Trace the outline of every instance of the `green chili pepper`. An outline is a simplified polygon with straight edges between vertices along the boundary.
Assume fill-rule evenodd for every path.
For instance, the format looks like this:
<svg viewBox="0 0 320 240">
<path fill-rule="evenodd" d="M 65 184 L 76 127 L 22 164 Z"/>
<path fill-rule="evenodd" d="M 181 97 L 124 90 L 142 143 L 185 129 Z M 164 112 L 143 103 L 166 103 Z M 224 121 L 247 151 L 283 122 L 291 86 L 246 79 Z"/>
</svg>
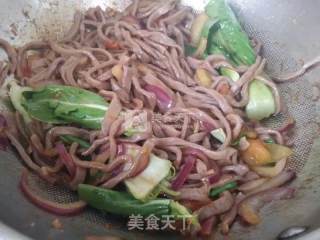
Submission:
<svg viewBox="0 0 320 240">
<path fill-rule="evenodd" d="M 139 214 L 146 217 L 152 215 L 161 217 L 167 215 L 172 215 L 175 219 L 179 219 L 183 216 L 188 218 L 188 222 L 199 227 L 199 223 L 197 217 L 192 215 L 184 206 L 173 200 L 169 199 L 161 199 L 159 198 L 146 202 L 139 201 L 129 194 L 125 192 L 120 192 L 112 190 L 97 187 L 90 185 L 84 184 L 80 184 L 78 188 L 78 192 L 80 199 L 86 202 L 91 206 L 97 209 L 111 213 L 127 217 L 133 214 L 138 215 Z"/>
<path fill-rule="evenodd" d="M 237 188 L 237 183 L 233 181 L 234 182 L 230 182 L 220 187 L 212 188 L 210 191 L 209 196 L 212 197 L 216 197 L 218 196 L 225 191 L 230 190 Z"/>
<path fill-rule="evenodd" d="M 61 138 L 61 140 L 66 143 L 69 144 L 71 144 L 75 142 L 79 144 L 80 146 L 84 148 L 88 148 L 90 147 L 90 143 L 80 138 L 70 135 L 63 135 L 59 137 Z"/>
<path fill-rule="evenodd" d="M 276 142 L 271 138 L 269 138 L 263 141 L 268 144 L 272 144 Z"/>
</svg>

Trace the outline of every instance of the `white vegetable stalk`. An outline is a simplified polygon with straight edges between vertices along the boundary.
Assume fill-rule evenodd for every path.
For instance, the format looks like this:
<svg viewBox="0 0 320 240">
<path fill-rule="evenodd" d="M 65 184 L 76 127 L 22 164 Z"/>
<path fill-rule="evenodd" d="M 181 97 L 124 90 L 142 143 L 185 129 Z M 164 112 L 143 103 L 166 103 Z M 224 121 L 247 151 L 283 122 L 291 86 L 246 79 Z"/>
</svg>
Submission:
<svg viewBox="0 0 320 240">
<path fill-rule="evenodd" d="M 270 89 L 270 88 L 260 81 L 256 80 L 255 80 L 250 84 L 249 89 L 249 102 L 246 107 L 246 113 L 248 117 L 249 118 L 253 120 L 261 120 L 270 116 L 275 113 L 276 109 L 275 101 L 272 93 Z"/>
<path fill-rule="evenodd" d="M 211 133 L 212 136 L 222 143 L 224 143 L 226 139 L 226 135 L 223 129 L 221 128 L 217 128 L 219 129 L 212 130 Z"/>
<path fill-rule="evenodd" d="M 173 164 L 169 160 L 163 159 L 151 154 L 149 164 L 144 171 L 137 176 L 126 180 L 125 183 L 130 193 L 137 199 L 142 200 L 146 198 L 158 185 L 161 181 L 167 177 Z"/>
<path fill-rule="evenodd" d="M 17 85 L 15 81 L 11 81 L 9 84 L 10 86 L 9 95 L 12 103 L 15 109 L 21 114 L 23 118 L 25 123 L 27 123 L 31 122 L 31 119 L 29 115 L 21 104 L 22 101 L 21 100 L 23 97 L 23 92 L 28 91 L 32 91 L 32 89 L 28 87 L 21 87 L 18 85 Z"/>
</svg>

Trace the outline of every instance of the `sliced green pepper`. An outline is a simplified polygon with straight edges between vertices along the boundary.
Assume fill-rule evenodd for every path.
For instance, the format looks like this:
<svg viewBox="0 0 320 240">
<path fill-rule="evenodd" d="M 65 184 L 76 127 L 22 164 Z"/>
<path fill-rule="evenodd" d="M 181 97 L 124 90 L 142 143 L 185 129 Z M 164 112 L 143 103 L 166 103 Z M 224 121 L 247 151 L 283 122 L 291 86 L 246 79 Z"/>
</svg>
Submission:
<svg viewBox="0 0 320 240">
<path fill-rule="evenodd" d="M 209 196 L 213 198 L 218 196 L 222 193 L 228 190 L 231 190 L 237 188 L 237 183 L 233 181 L 231 182 L 230 182 L 220 187 L 212 188 L 210 191 Z"/>
<path fill-rule="evenodd" d="M 80 138 L 70 135 L 63 135 L 59 137 L 61 138 L 60 139 L 64 142 L 68 144 L 71 144 L 75 142 L 79 144 L 80 146 L 84 148 L 88 148 L 90 147 L 90 143 Z"/>
<path fill-rule="evenodd" d="M 124 192 L 120 192 L 116 191 L 92 186 L 93 185 L 80 184 L 78 188 L 78 192 L 80 199 L 87 202 L 91 206 L 97 209 L 111 213 L 123 216 L 129 216 L 133 214 L 145 216 L 148 216 L 152 214 L 159 216 L 166 215 L 170 214 L 170 204 L 171 200 L 167 199 L 156 199 L 145 203 L 137 200 L 129 194 Z"/>
<path fill-rule="evenodd" d="M 175 201 L 170 199 L 155 199 L 148 202 L 143 202 L 136 199 L 128 193 L 124 192 L 120 192 L 112 190 L 101 188 L 90 185 L 84 184 L 80 184 L 78 188 L 78 193 L 80 199 L 86 202 L 91 206 L 97 209 L 111 213 L 123 216 L 137 215 L 139 214 L 146 217 L 152 215 L 160 217 L 167 215 L 171 215 L 178 220 L 182 218 L 182 217 L 187 218 L 188 222 L 197 227 L 199 226 L 199 223 L 197 217 L 192 215 L 187 208 Z"/>
<path fill-rule="evenodd" d="M 267 138 L 269 139 L 264 140 L 265 143 L 269 144 L 273 144 L 276 142 L 271 138 Z"/>
</svg>

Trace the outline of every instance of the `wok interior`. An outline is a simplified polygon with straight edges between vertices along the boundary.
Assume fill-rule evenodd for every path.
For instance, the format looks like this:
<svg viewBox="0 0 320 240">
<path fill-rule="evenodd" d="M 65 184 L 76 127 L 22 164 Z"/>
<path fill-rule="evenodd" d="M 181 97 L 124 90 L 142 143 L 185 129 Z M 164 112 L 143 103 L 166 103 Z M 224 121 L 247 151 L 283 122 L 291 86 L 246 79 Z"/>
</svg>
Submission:
<svg viewBox="0 0 320 240">
<path fill-rule="evenodd" d="M 255 235 L 262 239 L 273 239 L 281 230 L 293 225 L 307 225 L 316 228 L 314 220 L 318 211 L 315 199 L 320 196 L 316 192 L 317 180 L 317 172 L 319 165 L 316 161 L 317 153 L 310 150 L 317 149 L 318 144 L 316 138 L 318 134 L 317 115 L 317 103 L 312 100 L 312 87 L 318 72 L 313 72 L 299 81 L 281 85 L 280 89 L 283 99 L 288 107 L 288 114 L 283 114 L 267 121 L 267 126 L 278 127 L 289 117 L 293 116 L 297 123 L 296 132 L 294 137 L 295 145 L 295 155 L 291 159 L 288 167 L 296 170 L 301 174 L 296 184 L 300 186 L 297 198 L 286 202 L 280 202 L 265 208 L 262 224 L 255 228 L 243 228 L 237 225 L 231 232 L 231 237 L 235 235 L 239 239 L 256 239 Z M 313 31 L 312 25 L 318 20 L 315 6 L 303 6 L 305 10 L 301 12 L 302 7 L 300 2 L 296 0 L 286 3 L 279 3 L 275 0 L 264 3 L 252 0 L 246 1 L 232 1 L 233 6 L 248 33 L 261 41 L 264 45 L 263 55 L 268 59 L 268 71 L 271 75 L 296 69 L 299 65 L 299 58 L 308 59 L 313 58 L 320 46 L 316 41 L 317 37 L 320 33 Z M 20 163 L 10 155 L 3 153 L 3 161 L 1 161 L 1 183 L 4 189 L 10 189 L 10 199 L 5 193 L 1 193 L 1 206 L 6 206 L 12 210 L 12 216 L 5 216 L 1 213 L 1 220 L 28 235 L 40 240 L 48 235 L 49 222 L 55 217 L 38 210 L 24 201 L 15 186 L 19 177 Z M 179 237 L 168 234 L 142 235 L 134 233 L 127 233 L 122 227 L 116 227 L 110 230 L 103 228 L 103 224 L 111 222 L 117 223 L 119 221 L 92 210 L 88 210 L 83 216 L 76 219 L 64 219 L 65 224 L 64 233 L 57 233 L 49 228 L 49 236 L 74 239 L 84 234 L 103 233 L 109 232 L 125 236 L 129 239 L 161 239 L 165 237 L 175 239 Z M 41 23 L 41 19 L 37 20 L 52 36 L 57 33 L 49 29 L 69 29 L 65 26 L 53 27 L 49 23 L 50 16 L 57 19 L 57 12 L 60 12 L 59 18 L 63 19 L 64 14 L 70 17 L 76 7 L 86 8 L 90 4 L 95 5 L 97 1 L 78 5 L 77 1 L 70 0 L 63 4 L 54 1 L 34 2 L 34 7 L 39 9 L 39 15 L 47 12 L 48 19 Z M 53 187 L 48 189 L 42 185 L 43 193 L 55 199 L 70 201 L 74 197 L 67 190 Z M 11 18 L 21 19 L 18 23 L 18 29 L 31 24 L 24 17 L 15 16 Z M 13 1 L 14 9 L 28 7 L 23 1 Z M 10 7 L 7 12 L 1 11 L 1 15 L 5 20 L 1 27 L 9 20 Z M 44 36 L 42 31 L 32 35 L 26 35 L 35 39 L 40 35 Z M 51 6 L 51 10 L 45 9 L 45 2 Z M 10 37 L 11 33 L 2 32 L 6 38 Z M 30 227 L 30 222 L 34 222 L 34 227 Z M 31 39 L 24 38 L 23 43 Z M 23 202 L 20 206 L 16 206 L 18 202 Z M 315 37 L 309 39 L 307 35 Z M 25 225 L 19 226 L 23 221 Z M 66 4 L 70 9 L 66 10 Z M 94 223 L 100 223 L 96 227 Z M 22 35 L 18 34 L 17 39 Z M 183 1 L 187 3 L 193 1 Z M 13 14 L 16 10 L 11 10 Z M 304 165 L 308 159 L 308 164 Z"/>
</svg>

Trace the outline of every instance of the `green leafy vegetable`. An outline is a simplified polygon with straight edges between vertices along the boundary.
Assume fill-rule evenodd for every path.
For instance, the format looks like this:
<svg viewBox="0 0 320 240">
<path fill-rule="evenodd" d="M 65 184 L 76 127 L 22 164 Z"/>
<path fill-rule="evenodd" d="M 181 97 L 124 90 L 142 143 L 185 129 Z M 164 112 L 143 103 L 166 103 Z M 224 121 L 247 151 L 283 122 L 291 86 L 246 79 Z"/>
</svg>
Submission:
<svg viewBox="0 0 320 240">
<path fill-rule="evenodd" d="M 211 30 L 215 24 L 216 25 L 219 22 L 217 21 L 212 19 L 208 19 L 204 25 L 201 31 L 201 38 L 203 38 L 208 39 L 209 35 L 211 32 Z"/>
<path fill-rule="evenodd" d="M 211 131 L 211 135 L 222 143 L 224 143 L 226 138 L 226 135 L 223 129 L 221 128 L 217 128 L 219 129 L 215 129 Z"/>
<path fill-rule="evenodd" d="M 191 27 L 190 34 L 191 39 L 191 43 L 193 46 L 197 46 L 199 44 L 201 37 L 202 30 L 205 24 L 209 19 L 209 17 L 204 13 L 202 13 L 198 15 L 194 20 Z"/>
<path fill-rule="evenodd" d="M 197 48 L 188 44 L 186 44 L 185 47 L 184 51 L 185 49 L 185 55 L 187 56 L 191 56 L 196 52 Z"/>
<path fill-rule="evenodd" d="M 22 103 L 25 99 L 24 98 L 23 93 L 27 91 L 31 91 L 32 89 L 28 87 L 21 87 L 18 85 L 13 81 L 10 84 L 10 88 L 9 95 L 12 103 L 15 109 L 22 115 L 25 122 L 26 123 L 32 122 L 31 121 L 31 119 L 28 113 L 22 105 Z"/>
<path fill-rule="evenodd" d="M 237 183 L 235 182 L 230 182 L 220 187 L 212 188 L 210 191 L 209 196 L 213 198 L 218 196 L 222 193 L 228 190 L 231 190 L 237 188 Z"/>
<path fill-rule="evenodd" d="M 170 182 L 168 182 L 167 178 L 163 180 L 141 201 L 148 201 L 152 200 L 156 198 L 162 193 L 162 194 L 166 194 L 167 196 L 176 197 L 180 195 L 180 192 L 175 191 L 171 189 L 171 185 Z"/>
<path fill-rule="evenodd" d="M 108 105 L 102 97 L 92 92 L 83 89 L 67 86 L 53 85 L 49 85 L 38 90 L 23 91 L 24 100 L 23 98 L 21 103 L 31 117 L 44 122 L 60 124 L 64 123 L 74 123 L 87 128 L 98 129 L 101 127 L 101 123 L 104 117 L 105 113 L 108 109 Z"/>
<path fill-rule="evenodd" d="M 68 144 L 71 144 L 75 142 L 79 144 L 79 146 L 83 147 L 84 148 L 89 148 L 91 146 L 90 143 L 80 138 L 70 135 L 62 135 L 64 136 L 60 136 L 61 140 Z"/>
<path fill-rule="evenodd" d="M 221 74 L 222 75 L 228 77 L 235 82 L 239 80 L 240 78 L 240 77 L 239 73 L 229 68 L 225 67 L 221 67 L 219 70 Z"/>
<path fill-rule="evenodd" d="M 271 138 L 267 138 L 269 139 L 264 140 L 265 143 L 270 144 L 275 143 L 275 141 Z"/>
<path fill-rule="evenodd" d="M 255 80 L 250 84 L 249 89 L 249 102 L 246 107 L 246 113 L 248 117 L 248 118 L 256 120 L 261 120 L 268 117 L 273 114 L 276 110 L 275 102 L 272 93 L 268 87 L 263 83 L 259 81 Z"/>
</svg>

